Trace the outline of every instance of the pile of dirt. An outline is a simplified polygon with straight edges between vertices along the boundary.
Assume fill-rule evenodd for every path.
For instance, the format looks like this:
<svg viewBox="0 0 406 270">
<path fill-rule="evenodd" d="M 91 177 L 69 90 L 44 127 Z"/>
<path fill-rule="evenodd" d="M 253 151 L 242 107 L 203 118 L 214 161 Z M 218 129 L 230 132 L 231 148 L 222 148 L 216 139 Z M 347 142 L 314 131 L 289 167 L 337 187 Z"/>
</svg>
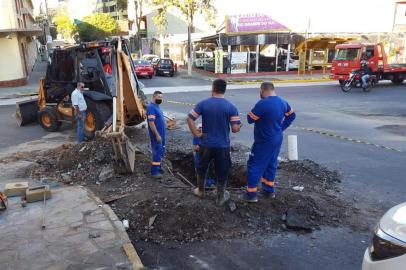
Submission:
<svg viewBox="0 0 406 270">
<path fill-rule="evenodd" d="M 88 187 L 98 195 L 101 199 L 110 204 L 115 213 L 122 219 L 128 219 L 130 223 L 129 234 L 134 241 L 151 241 L 157 243 L 163 243 L 167 241 L 192 242 L 213 239 L 244 238 L 256 233 L 263 232 L 275 233 L 285 230 L 296 230 L 309 233 L 323 225 L 337 226 L 348 225 L 357 229 L 360 225 L 352 216 L 359 211 L 351 205 L 339 199 L 337 184 L 340 180 L 338 173 L 330 171 L 311 161 L 281 162 L 276 181 L 276 198 L 270 199 L 260 197 L 258 204 L 247 204 L 242 200 L 246 171 L 246 161 L 250 150 L 246 147 L 237 145 L 232 148 L 233 169 L 230 178 L 230 190 L 232 201 L 223 207 L 216 207 L 215 202 L 215 190 L 208 190 L 205 199 L 198 199 L 191 193 L 192 187 L 178 175 L 185 176 L 191 183 L 195 183 L 190 134 L 179 130 L 169 131 L 166 146 L 167 154 L 164 163 L 164 178 L 160 180 L 150 178 L 150 148 L 145 129 L 133 130 L 132 138 L 137 141 L 137 145 L 140 150 L 136 157 L 136 170 L 134 174 L 122 175 L 114 171 L 113 153 L 110 141 L 105 139 L 99 139 L 79 145 L 66 145 L 36 157 L 37 165 L 32 168 L 30 173 L 32 177 L 56 179 L 66 184 L 80 184 Z"/>
</svg>

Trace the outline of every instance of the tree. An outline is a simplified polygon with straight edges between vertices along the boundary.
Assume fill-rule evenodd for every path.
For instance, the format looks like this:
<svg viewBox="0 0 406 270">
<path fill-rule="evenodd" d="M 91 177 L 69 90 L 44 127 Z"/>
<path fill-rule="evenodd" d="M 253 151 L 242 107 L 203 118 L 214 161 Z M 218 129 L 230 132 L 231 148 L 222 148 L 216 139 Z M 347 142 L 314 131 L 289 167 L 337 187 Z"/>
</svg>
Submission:
<svg viewBox="0 0 406 270">
<path fill-rule="evenodd" d="M 137 30 L 137 41 L 139 48 L 139 55 L 141 58 L 142 54 L 142 43 L 140 31 L 141 24 L 143 16 L 144 16 L 143 12 L 143 8 L 144 0 L 134 0 L 135 12 L 135 22 Z"/>
<path fill-rule="evenodd" d="M 213 5 L 214 0 L 151 0 L 152 4 L 156 6 L 160 6 L 160 9 L 158 11 L 158 15 L 154 18 L 154 22 L 158 25 L 162 26 L 166 25 L 166 15 L 167 9 L 172 7 L 178 9 L 182 14 L 185 18 L 188 25 L 188 74 L 191 75 L 192 73 L 192 53 L 191 34 L 193 31 L 193 27 L 194 17 L 199 13 L 204 15 L 209 23 L 213 26 L 213 22 L 214 16 L 216 11 Z"/>
<path fill-rule="evenodd" d="M 81 41 L 91 41 L 103 39 L 109 36 L 113 35 L 117 33 L 119 29 L 117 22 L 110 15 L 106 13 L 94 13 L 94 14 L 84 17 L 82 21 L 77 25 L 79 36 Z"/>
<path fill-rule="evenodd" d="M 70 19 L 68 15 L 64 14 L 58 14 L 54 17 L 53 21 L 56 25 L 56 29 L 59 35 L 60 33 L 64 39 L 70 39 L 75 31 L 75 26 L 71 20 Z"/>
</svg>

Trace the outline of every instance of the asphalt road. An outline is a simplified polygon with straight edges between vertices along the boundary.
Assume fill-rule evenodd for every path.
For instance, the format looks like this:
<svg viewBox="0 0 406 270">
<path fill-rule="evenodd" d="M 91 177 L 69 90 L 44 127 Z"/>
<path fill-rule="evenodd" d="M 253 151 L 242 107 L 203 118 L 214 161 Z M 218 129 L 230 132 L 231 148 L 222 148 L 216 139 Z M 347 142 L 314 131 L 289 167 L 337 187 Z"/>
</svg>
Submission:
<svg viewBox="0 0 406 270">
<path fill-rule="evenodd" d="M 299 154 L 300 159 L 309 158 L 342 174 L 341 195 L 344 199 L 356 201 L 357 206 L 376 208 L 382 213 L 393 205 L 405 201 L 406 182 L 404 181 L 406 158 L 406 107 L 403 103 L 406 99 L 406 85 L 396 86 L 380 84 L 368 94 L 356 89 L 349 93 L 344 93 L 335 85 L 300 87 L 286 87 L 278 89 L 278 94 L 287 99 L 297 112 L 297 119 L 294 124 L 285 134 L 298 134 Z M 168 244 L 161 246 L 148 243 L 134 243 L 139 251 L 143 250 L 141 257 L 146 265 L 160 269 L 313 269 L 324 269 L 335 270 L 360 269 L 363 254 L 369 243 L 370 232 L 353 231 L 349 228 L 338 228 L 324 227 L 319 231 L 306 235 L 287 233 L 279 235 L 257 235 L 248 241 L 234 240 L 226 242 L 212 241 L 197 244 L 177 245 Z M 22 128 L 18 127 L 13 118 L 14 106 L 0 106 L 0 146 L 1 148 L 36 139 L 48 134 L 38 126 L 32 125 Z M 244 120 L 246 114 L 259 98 L 257 89 L 228 90 L 227 97 L 239 108 Z M 191 86 L 208 85 L 209 81 L 182 78 L 181 74 L 174 78 L 164 77 L 142 80 L 146 87 L 178 86 L 184 90 Z M 211 95 L 209 91 L 203 92 L 165 94 L 166 101 L 195 103 Z M 173 114 L 180 120 L 184 119 L 191 106 L 165 102 L 162 106 L 164 110 Z M 233 141 L 251 145 L 253 128 L 244 121 L 244 126 L 241 132 L 231 137 Z M 371 217 L 370 225 L 372 229 L 380 216 Z M 334 134 L 334 136 L 323 135 L 314 130 Z M 282 155 L 286 156 L 286 145 L 283 145 Z"/>
</svg>

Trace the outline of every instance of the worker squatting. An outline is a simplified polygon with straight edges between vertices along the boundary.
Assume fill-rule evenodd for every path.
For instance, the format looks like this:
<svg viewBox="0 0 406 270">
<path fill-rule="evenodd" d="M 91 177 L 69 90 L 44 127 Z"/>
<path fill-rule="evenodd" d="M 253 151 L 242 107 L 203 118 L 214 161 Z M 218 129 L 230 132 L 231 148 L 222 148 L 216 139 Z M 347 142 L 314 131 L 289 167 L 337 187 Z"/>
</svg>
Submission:
<svg viewBox="0 0 406 270">
<path fill-rule="evenodd" d="M 187 119 L 188 126 L 194 137 L 194 142 L 199 141 L 198 154 L 198 159 L 195 163 L 197 174 L 197 186 L 192 192 L 199 198 L 204 198 L 207 171 L 210 163 L 214 162 L 217 190 L 217 196 L 216 201 L 217 205 L 223 205 L 231 196 L 226 189 L 229 171 L 231 167 L 230 146 L 230 130 L 234 133 L 239 132 L 242 126 L 238 110 L 231 102 L 225 99 L 226 81 L 219 79 L 212 82 L 211 97 L 199 102 L 189 113 Z M 275 190 L 274 183 L 277 171 L 278 157 L 283 139 L 283 131 L 289 127 L 296 117 L 295 112 L 285 100 L 277 96 L 273 84 L 265 81 L 260 88 L 260 99 L 246 117 L 249 124 L 254 124 L 254 141 L 247 164 L 247 187 L 244 199 L 248 202 L 258 202 L 258 185 L 260 181 L 262 188 L 260 193 L 263 197 L 270 198 L 274 197 Z M 161 161 L 165 151 L 165 141 L 166 123 L 160 105 L 163 99 L 162 92 L 157 91 L 153 93 L 152 101 L 147 108 L 148 127 L 152 151 L 151 175 L 155 178 L 162 178 Z M 194 122 L 202 116 L 202 127 L 198 128 Z"/>
</svg>

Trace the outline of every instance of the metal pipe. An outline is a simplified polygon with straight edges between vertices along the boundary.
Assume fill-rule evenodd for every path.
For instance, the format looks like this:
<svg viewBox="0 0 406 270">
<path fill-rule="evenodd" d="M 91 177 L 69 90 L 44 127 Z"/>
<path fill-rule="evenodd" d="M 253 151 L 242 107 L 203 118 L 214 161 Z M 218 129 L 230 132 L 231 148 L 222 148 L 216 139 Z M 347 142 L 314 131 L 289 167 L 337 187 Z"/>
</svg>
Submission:
<svg viewBox="0 0 406 270">
<path fill-rule="evenodd" d="M 116 130 L 116 118 L 117 110 L 116 97 L 113 97 L 113 132 L 117 131 Z"/>
</svg>

